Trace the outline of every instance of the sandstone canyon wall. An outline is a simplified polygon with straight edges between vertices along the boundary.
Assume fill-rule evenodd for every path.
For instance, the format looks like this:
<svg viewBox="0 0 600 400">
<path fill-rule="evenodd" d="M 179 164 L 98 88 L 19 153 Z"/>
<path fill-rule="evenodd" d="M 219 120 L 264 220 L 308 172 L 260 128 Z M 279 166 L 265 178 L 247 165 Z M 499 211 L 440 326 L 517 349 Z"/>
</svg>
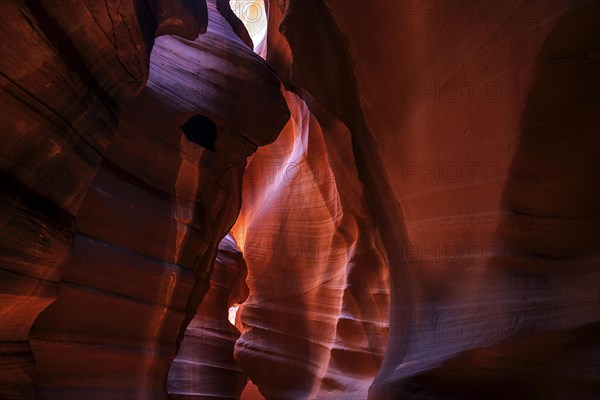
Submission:
<svg viewBox="0 0 600 400">
<path fill-rule="evenodd" d="M 175 0 L 67 1 L 62 7 L 51 1 L 2 0 L 1 14 L 1 111 L 0 168 L 2 179 L 0 226 L 0 399 L 216 399 L 594 399 L 600 391 L 600 54 L 600 2 L 596 0 L 510 0 L 477 2 L 466 0 L 265 0 L 266 13 L 249 16 L 255 1 L 241 2 L 237 17 L 226 0 Z M 268 19 L 265 39 L 250 36 L 262 30 L 250 24 Z M 227 319 L 228 307 L 239 305 L 234 328 Z"/>
<path fill-rule="evenodd" d="M 387 341 L 388 327 L 389 289 L 385 261 L 376 243 L 376 231 L 362 194 L 363 188 L 352 165 L 353 158 L 348 128 L 324 112 L 317 119 L 298 95 L 288 92 L 286 96 L 292 117 L 273 144 L 258 150 L 248 163 L 242 192 L 243 206 L 233 231 L 242 248 L 248 267 L 249 297 L 240 310 L 243 332 L 236 344 L 236 359 L 267 398 L 366 398 L 368 387 L 380 365 Z"/>
<path fill-rule="evenodd" d="M 113 5 L 78 2 L 71 15 L 50 4 L 22 4 L 14 1 L 3 8 L 4 29 L 14 28 L 15 32 L 5 34 L 23 41 L 8 42 L 3 32 L 3 125 L 2 130 L 3 172 L 9 185 L 3 193 L 3 300 L 3 398 L 34 398 L 34 387 L 38 398 L 158 398 L 166 396 L 164 382 L 179 342 L 207 287 L 218 244 L 235 220 L 239 208 L 242 173 L 248 154 L 275 138 L 289 117 L 277 78 L 235 33 L 211 2 L 202 30 L 188 21 L 202 21 L 196 6 L 172 3 L 143 5 L 157 13 L 149 17 L 157 34 L 182 34 L 188 39 L 168 35 L 146 41 L 133 1 Z M 209 133 L 211 125 L 195 127 L 196 133 L 186 134 L 181 128 L 189 119 L 200 115 L 213 122 L 216 133 L 212 143 L 195 144 L 193 135 Z M 44 29 L 60 35 L 55 43 L 44 34 Z M 252 100 L 255 95 L 266 100 L 267 108 Z M 134 97 L 122 110 L 116 106 Z M 131 69 L 140 75 L 132 82 Z M 207 34 L 198 35 L 210 23 Z M 122 111 L 117 127 L 117 111 Z"/>
<path fill-rule="evenodd" d="M 376 219 L 389 266 L 391 287 L 390 338 L 385 358 L 370 391 L 371 398 L 592 398 L 598 387 L 597 337 L 598 307 L 599 228 L 598 107 L 599 2 L 471 2 L 326 2 L 288 1 L 280 29 L 289 42 L 293 59 L 290 84 L 305 88 L 350 128 L 358 171 Z M 387 43 L 385 52 L 373 43 Z"/>
<path fill-rule="evenodd" d="M 235 344 L 240 334 L 239 330 L 231 324 L 228 318 L 228 311 L 230 307 L 245 301 L 248 295 L 248 289 L 246 285 L 247 269 L 243 258 L 231 236 L 227 236 L 220 244 L 210 281 L 210 288 L 199 306 L 194 318 L 187 327 L 181 346 L 169 372 L 167 389 L 172 399 L 222 398 L 239 399 L 247 383 L 247 377 L 243 369 L 239 367 L 233 357 Z"/>
</svg>

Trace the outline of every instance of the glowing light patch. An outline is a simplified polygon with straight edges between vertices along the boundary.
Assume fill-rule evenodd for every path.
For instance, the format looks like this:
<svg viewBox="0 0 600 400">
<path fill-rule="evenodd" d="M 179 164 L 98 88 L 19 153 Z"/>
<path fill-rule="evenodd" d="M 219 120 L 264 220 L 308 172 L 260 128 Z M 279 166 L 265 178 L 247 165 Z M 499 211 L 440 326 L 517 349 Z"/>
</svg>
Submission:
<svg viewBox="0 0 600 400">
<path fill-rule="evenodd" d="M 264 40 L 266 36 L 267 28 L 267 16 L 263 0 L 230 0 L 230 7 L 238 17 L 242 21 L 251 37 L 254 45 L 254 51 L 260 54 L 264 46 Z"/>
<path fill-rule="evenodd" d="M 235 326 L 235 322 L 236 316 L 239 306 L 240 305 L 235 305 L 231 307 L 230 307 L 228 311 L 228 319 L 231 324 Z"/>
</svg>

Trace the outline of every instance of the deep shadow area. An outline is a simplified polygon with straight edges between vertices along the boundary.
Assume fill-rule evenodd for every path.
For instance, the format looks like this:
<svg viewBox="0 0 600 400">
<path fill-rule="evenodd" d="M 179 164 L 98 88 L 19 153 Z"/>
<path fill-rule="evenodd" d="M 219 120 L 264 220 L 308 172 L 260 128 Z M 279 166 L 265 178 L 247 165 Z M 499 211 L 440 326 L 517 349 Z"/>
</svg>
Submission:
<svg viewBox="0 0 600 400">
<path fill-rule="evenodd" d="M 214 150 L 214 146 L 217 135 L 217 129 L 215 124 L 210 118 L 199 114 L 192 117 L 182 125 L 183 132 L 189 140 L 209 150 Z"/>
</svg>

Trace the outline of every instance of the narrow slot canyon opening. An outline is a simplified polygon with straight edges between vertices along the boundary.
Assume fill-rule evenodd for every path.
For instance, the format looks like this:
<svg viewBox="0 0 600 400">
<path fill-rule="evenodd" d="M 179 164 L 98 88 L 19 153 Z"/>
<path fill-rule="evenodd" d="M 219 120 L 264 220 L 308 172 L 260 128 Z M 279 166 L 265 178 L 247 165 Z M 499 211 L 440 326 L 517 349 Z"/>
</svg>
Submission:
<svg viewBox="0 0 600 400">
<path fill-rule="evenodd" d="M 228 319 L 231 325 L 236 326 L 236 318 L 238 310 L 240 306 L 240 304 L 234 303 L 235 304 L 228 308 Z"/>
<path fill-rule="evenodd" d="M 600 184 L 598 118 L 600 83 L 600 1 L 485 2 L 421 1 L 235 0 L 160 0 L 57 2 L 47 0 L 2 2 L 0 175 L 6 183 L 0 192 L 0 399 L 91 400 L 123 399 L 364 400 L 595 399 L 600 385 L 599 212 Z"/>
<path fill-rule="evenodd" d="M 266 52 L 266 39 L 268 24 L 268 18 L 265 7 L 264 0 L 230 0 L 229 3 L 232 10 L 235 14 L 242 22 L 246 28 L 253 42 L 255 52 L 263 57 Z"/>
</svg>

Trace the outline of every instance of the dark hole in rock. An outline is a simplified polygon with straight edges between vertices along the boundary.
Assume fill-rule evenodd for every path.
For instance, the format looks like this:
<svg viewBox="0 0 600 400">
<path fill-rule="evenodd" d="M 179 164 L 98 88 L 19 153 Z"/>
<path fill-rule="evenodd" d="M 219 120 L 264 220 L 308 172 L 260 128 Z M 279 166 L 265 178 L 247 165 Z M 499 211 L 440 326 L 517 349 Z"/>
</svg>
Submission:
<svg viewBox="0 0 600 400">
<path fill-rule="evenodd" d="M 189 140 L 209 150 L 214 150 L 214 146 L 217 135 L 217 129 L 215 123 L 209 118 L 203 115 L 195 115 L 182 125 L 183 132 Z"/>
</svg>

